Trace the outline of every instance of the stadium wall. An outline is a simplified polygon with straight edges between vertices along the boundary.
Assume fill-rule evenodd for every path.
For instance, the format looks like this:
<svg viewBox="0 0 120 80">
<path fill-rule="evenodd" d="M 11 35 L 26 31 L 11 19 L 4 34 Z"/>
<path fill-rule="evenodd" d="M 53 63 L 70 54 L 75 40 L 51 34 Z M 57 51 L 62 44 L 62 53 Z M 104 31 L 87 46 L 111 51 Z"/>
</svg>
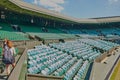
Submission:
<svg viewBox="0 0 120 80">
<path fill-rule="evenodd" d="M 114 49 L 118 47 L 115 47 L 110 50 L 104 53 L 94 61 L 100 63 L 101 62 L 107 57 L 113 54 L 113 51 L 116 50 Z"/>
</svg>

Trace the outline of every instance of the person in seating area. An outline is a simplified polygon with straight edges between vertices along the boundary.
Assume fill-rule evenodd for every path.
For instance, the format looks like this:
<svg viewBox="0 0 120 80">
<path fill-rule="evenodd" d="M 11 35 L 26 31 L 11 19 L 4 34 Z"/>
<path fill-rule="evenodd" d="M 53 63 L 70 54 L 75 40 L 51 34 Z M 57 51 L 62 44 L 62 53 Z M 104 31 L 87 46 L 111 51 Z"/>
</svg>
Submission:
<svg viewBox="0 0 120 80">
<path fill-rule="evenodd" d="M 6 63 L 6 72 L 8 76 L 10 73 L 10 66 L 11 64 L 14 69 L 15 65 L 15 59 L 14 54 L 16 54 L 15 49 L 13 46 L 13 45 L 12 41 L 5 39 L 3 45 L 3 49 L 2 60 L 5 65 Z"/>
</svg>

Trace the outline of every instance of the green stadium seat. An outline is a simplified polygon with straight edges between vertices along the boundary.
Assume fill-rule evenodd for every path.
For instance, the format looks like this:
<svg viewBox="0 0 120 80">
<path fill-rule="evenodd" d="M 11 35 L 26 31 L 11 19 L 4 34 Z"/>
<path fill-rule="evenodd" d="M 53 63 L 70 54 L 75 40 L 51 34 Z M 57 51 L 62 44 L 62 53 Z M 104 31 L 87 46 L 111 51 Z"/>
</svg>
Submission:
<svg viewBox="0 0 120 80">
<path fill-rule="evenodd" d="M 6 38 L 10 40 L 30 40 L 28 38 L 21 34 L 18 34 L 14 32 L 12 32 L 0 30 L 0 39 L 2 39 L 2 40 Z"/>
</svg>

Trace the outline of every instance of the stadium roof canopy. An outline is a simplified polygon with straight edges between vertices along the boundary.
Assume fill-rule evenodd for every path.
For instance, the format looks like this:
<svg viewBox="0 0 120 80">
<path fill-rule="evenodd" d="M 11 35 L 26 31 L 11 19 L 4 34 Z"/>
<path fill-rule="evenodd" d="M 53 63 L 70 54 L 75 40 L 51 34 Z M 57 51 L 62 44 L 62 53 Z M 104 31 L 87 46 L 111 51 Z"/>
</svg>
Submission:
<svg viewBox="0 0 120 80">
<path fill-rule="evenodd" d="M 8 0 L 20 7 L 24 9 L 32 11 L 45 15 L 49 16 L 54 17 L 57 19 L 61 19 L 61 21 L 64 20 L 71 22 L 78 23 L 105 23 L 116 22 L 120 22 L 120 16 L 107 17 L 97 18 L 89 18 L 83 19 L 75 18 L 65 15 L 63 15 L 63 14 L 48 10 L 49 9 L 42 8 L 36 5 L 30 4 L 21 0 Z"/>
</svg>

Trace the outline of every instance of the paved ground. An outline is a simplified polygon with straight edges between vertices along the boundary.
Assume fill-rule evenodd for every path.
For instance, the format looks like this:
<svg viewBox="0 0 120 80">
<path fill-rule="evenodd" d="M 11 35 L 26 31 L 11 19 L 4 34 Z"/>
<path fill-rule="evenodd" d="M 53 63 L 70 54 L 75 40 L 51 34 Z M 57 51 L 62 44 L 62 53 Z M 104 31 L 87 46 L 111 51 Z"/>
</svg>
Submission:
<svg viewBox="0 0 120 80">
<path fill-rule="evenodd" d="M 92 73 L 93 71 L 92 78 L 91 80 L 104 80 L 108 72 L 109 72 L 117 58 L 118 58 L 120 51 L 119 49 L 118 53 L 117 51 L 115 55 L 111 55 L 110 57 L 107 57 L 106 61 L 105 59 L 106 64 L 104 63 L 96 63 L 95 61 L 93 68 Z"/>
</svg>

